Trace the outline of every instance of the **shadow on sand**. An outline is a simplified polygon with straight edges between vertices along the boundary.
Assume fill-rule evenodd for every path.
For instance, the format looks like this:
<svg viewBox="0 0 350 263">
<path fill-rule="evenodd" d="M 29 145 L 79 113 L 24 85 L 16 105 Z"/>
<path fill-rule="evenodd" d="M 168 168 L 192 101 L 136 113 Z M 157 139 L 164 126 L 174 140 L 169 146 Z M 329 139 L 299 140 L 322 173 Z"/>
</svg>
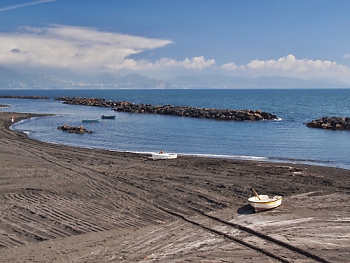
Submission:
<svg viewBox="0 0 350 263">
<path fill-rule="evenodd" d="M 237 212 L 237 213 L 242 215 L 243 214 L 253 214 L 255 213 L 254 208 L 250 205 L 249 204 L 244 206 L 243 206 L 238 209 Z"/>
</svg>

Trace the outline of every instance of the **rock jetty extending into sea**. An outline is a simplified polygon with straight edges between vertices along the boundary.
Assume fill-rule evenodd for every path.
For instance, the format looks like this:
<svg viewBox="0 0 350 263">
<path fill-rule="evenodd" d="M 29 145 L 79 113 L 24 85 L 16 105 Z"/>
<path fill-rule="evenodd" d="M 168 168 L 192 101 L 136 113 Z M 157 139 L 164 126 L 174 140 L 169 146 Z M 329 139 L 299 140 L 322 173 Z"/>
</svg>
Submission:
<svg viewBox="0 0 350 263">
<path fill-rule="evenodd" d="M 306 126 L 312 128 L 320 128 L 324 129 L 341 130 L 350 130 L 350 117 L 323 117 L 318 119 L 317 119 L 310 122 L 306 123 Z"/>
<path fill-rule="evenodd" d="M 21 96 L 13 95 L 15 96 L 11 95 L 0 95 L 0 98 L 7 98 L 22 99 L 41 99 L 46 100 L 50 99 L 49 97 L 41 96 Z"/>
<path fill-rule="evenodd" d="M 89 131 L 84 128 L 84 126 L 71 126 L 67 124 L 66 124 L 62 126 L 59 126 L 58 129 L 64 131 L 71 133 L 80 134 L 89 133 L 87 134 L 92 134 L 92 131 Z"/>
<path fill-rule="evenodd" d="M 223 120 L 246 121 L 271 120 L 277 119 L 277 116 L 270 113 L 257 110 L 236 110 L 224 109 L 202 108 L 197 108 L 189 106 L 175 106 L 169 105 L 157 106 L 153 106 L 149 104 L 135 104 L 131 102 L 120 102 L 96 98 L 87 98 L 65 97 L 59 97 L 54 100 L 64 101 L 65 104 L 81 105 L 113 108 L 115 111 L 122 112 L 150 114 L 159 114 L 175 116 L 179 116 L 197 118 L 201 118 Z"/>
</svg>

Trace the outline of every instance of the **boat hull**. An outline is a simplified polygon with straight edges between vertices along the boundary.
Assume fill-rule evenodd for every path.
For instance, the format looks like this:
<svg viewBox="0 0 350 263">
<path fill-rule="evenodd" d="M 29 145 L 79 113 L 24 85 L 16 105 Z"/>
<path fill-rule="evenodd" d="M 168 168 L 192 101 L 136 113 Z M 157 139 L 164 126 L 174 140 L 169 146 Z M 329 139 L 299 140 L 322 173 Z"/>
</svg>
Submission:
<svg viewBox="0 0 350 263">
<path fill-rule="evenodd" d="M 104 119 L 115 119 L 115 116 L 110 116 L 102 115 L 101 118 Z"/>
<path fill-rule="evenodd" d="M 99 122 L 99 119 L 83 119 L 82 122 Z"/>
<path fill-rule="evenodd" d="M 278 196 L 270 197 L 266 195 L 259 195 L 259 198 L 257 196 L 251 197 L 248 200 L 251 206 L 254 208 L 255 212 L 259 212 L 269 210 L 277 207 L 281 205 L 282 201 L 282 196 Z"/>
<path fill-rule="evenodd" d="M 177 154 L 167 153 L 153 153 L 151 157 L 149 157 L 150 159 L 157 160 L 175 159 L 177 158 Z"/>
</svg>

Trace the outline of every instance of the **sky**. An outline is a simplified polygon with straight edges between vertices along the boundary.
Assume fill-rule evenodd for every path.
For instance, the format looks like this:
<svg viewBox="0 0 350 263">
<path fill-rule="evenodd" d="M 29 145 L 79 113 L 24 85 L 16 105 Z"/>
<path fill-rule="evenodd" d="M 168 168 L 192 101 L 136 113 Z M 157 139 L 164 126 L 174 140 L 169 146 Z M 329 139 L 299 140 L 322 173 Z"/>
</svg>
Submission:
<svg viewBox="0 0 350 263">
<path fill-rule="evenodd" d="M 308 79 L 313 78 L 331 78 L 350 83 L 350 1 L 346 0 L 178 0 L 29 0 L 1 0 L 0 5 L 0 65 L 14 70 L 43 72 L 54 71 L 69 71 L 92 74 L 108 73 L 124 75 L 132 73 L 138 73 L 152 78 L 165 79 L 180 75 L 199 74 L 220 74 L 255 77 L 260 76 L 284 76 Z"/>
</svg>

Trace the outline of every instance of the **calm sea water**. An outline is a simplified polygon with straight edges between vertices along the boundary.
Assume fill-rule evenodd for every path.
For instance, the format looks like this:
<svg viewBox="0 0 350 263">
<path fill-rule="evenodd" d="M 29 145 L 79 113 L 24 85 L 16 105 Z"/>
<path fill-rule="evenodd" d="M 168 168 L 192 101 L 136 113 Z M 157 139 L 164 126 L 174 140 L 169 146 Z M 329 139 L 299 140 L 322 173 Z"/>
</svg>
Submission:
<svg viewBox="0 0 350 263">
<path fill-rule="evenodd" d="M 252 90 L 207 90 L 190 89 L 192 90 L 20 90 L 0 90 L 0 95 L 21 95 L 46 96 L 52 98 L 48 100 L 0 99 L 0 104 L 10 104 L 11 108 L 3 108 L 2 111 L 37 113 L 54 113 L 55 117 L 36 118 L 16 124 L 13 129 L 24 131 L 33 139 L 60 144 L 122 151 L 148 153 L 162 150 L 180 154 L 231 158 L 252 159 L 306 163 L 350 169 L 350 132 L 306 128 L 305 122 L 325 116 L 350 116 L 350 89 L 338 89 Z M 239 122 L 221 121 L 169 116 L 119 113 L 107 108 L 67 105 L 52 99 L 60 96 L 75 97 L 104 98 L 108 100 L 161 105 L 187 106 L 228 109 L 246 109 L 267 111 L 281 118 L 277 121 Z M 85 128 L 95 133 L 79 135 L 64 133 L 56 128 L 64 124 L 78 126 L 83 124 Z M 102 120 L 97 123 L 82 123 L 82 118 L 98 118 L 103 115 L 117 115 L 115 120 Z"/>
</svg>

